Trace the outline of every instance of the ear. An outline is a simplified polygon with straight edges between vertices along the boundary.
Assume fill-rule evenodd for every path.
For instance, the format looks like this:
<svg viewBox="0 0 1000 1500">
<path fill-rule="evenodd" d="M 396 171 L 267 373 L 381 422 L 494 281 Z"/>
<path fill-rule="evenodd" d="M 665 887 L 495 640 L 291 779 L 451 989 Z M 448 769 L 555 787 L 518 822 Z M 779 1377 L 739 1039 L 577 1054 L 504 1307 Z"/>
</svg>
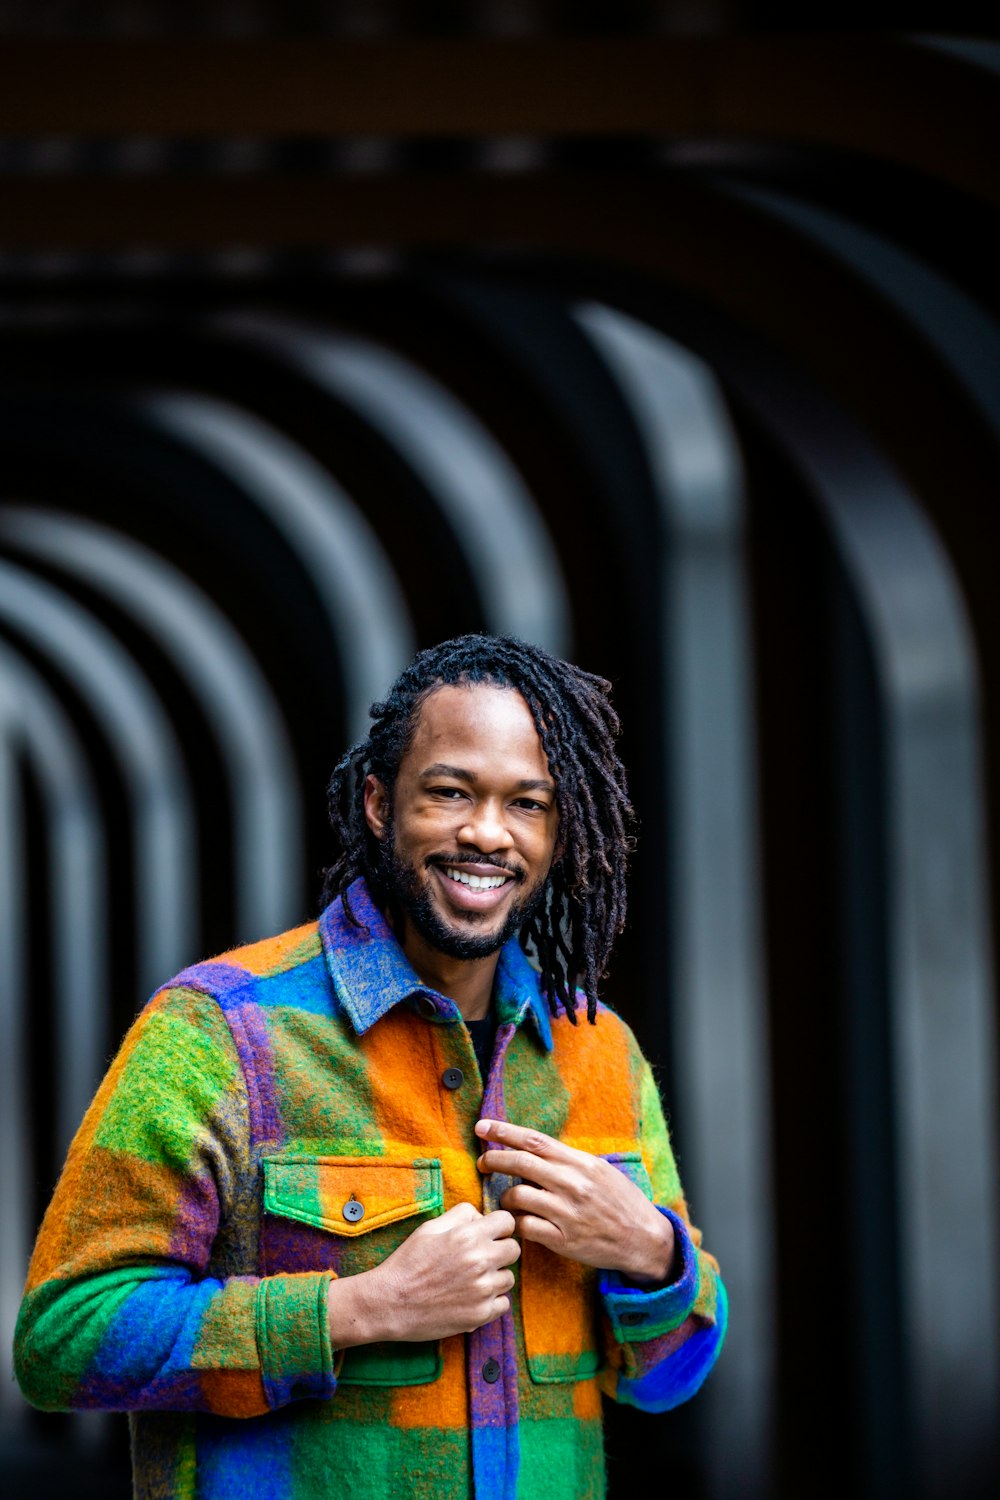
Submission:
<svg viewBox="0 0 1000 1500">
<path fill-rule="evenodd" d="M 374 775 L 368 774 L 365 779 L 363 799 L 365 818 L 374 837 L 380 840 L 384 837 L 389 818 L 389 799 L 385 787 Z"/>
</svg>

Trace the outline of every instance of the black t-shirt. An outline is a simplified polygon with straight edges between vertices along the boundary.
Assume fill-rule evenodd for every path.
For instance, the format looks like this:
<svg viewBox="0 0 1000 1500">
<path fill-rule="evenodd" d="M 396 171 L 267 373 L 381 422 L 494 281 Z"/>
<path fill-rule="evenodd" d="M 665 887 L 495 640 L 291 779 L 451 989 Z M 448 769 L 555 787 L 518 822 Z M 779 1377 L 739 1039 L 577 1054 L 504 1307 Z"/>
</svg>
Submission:
<svg viewBox="0 0 1000 1500">
<path fill-rule="evenodd" d="M 465 1022 L 472 1041 L 484 1087 L 486 1082 L 493 1051 L 497 1028 L 497 1023 L 495 1010 L 492 1004 L 487 1016 L 479 1020 Z"/>
</svg>

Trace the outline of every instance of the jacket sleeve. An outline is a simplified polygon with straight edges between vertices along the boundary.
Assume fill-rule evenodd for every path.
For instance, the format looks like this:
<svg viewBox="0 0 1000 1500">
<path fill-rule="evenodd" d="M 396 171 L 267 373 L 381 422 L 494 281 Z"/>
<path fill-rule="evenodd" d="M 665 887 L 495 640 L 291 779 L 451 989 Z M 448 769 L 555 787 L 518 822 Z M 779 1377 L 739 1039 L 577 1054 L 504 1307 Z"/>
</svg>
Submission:
<svg viewBox="0 0 1000 1500">
<path fill-rule="evenodd" d="M 176 987 L 157 994 L 133 1026 L 76 1135 L 37 1241 L 16 1329 L 15 1367 L 24 1395 L 43 1409 L 206 1410 L 229 1416 L 256 1416 L 298 1397 L 329 1397 L 335 1386 L 325 1302 L 330 1273 L 256 1276 L 257 1207 L 249 1153 L 248 1098 L 239 1058 L 225 1019 L 213 999 Z"/>
<path fill-rule="evenodd" d="M 728 1303 L 716 1260 L 701 1248 L 701 1233 L 690 1221 L 669 1138 L 659 1094 L 648 1063 L 639 1056 L 637 1063 L 642 1164 L 652 1185 L 654 1202 L 674 1227 L 676 1247 L 672 1280 L 657 1287 L 631 1286 L 615 1273 L 602 1272 L 599 1283 L 604 1316 L 607 1365 L 601 1377 L 603 1391 L 614 1399 L 650 1411 L 665 1411 L 685 1401 L 700 1388 L 719 1354 L 726 1330 Z"/>
</svg>

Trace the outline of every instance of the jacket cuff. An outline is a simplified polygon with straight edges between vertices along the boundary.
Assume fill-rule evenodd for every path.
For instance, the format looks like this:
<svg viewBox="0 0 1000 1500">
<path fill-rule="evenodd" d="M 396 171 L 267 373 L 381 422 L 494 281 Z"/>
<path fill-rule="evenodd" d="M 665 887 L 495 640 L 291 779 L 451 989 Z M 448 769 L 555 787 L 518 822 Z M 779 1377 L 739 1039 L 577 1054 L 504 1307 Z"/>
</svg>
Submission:
<svg viewBox="0 0 1000 1500">
<path fill-rule="evenodd" d="M 331 1272 L 294 1274 L 278 1274 L 261 1279 L 257 1293 L 256 1330 L 262 1380 L 268 1401 L 272 1409 L 301 1398 L 329 1398 L 336 1388 L 329 1331 L 327 1293 Z"/>
<path fill-rule="evenodd" d="M 671 1210 L 657 1204 L 658 1211 L 672 1223 L 675 1239 L 675 1265 L 679 1262 L 680 1270 L 669 1283 L 639 1287 L 623 1283 L 615 1272 L 600 1272 L 599 1288 L 615 1339 L 620 1343 L 644 1341 L 673 1331 L 690 1315 L 697 1294 L 699 1271 L 696 1252 L 685 1222 Z"/>
</svg>

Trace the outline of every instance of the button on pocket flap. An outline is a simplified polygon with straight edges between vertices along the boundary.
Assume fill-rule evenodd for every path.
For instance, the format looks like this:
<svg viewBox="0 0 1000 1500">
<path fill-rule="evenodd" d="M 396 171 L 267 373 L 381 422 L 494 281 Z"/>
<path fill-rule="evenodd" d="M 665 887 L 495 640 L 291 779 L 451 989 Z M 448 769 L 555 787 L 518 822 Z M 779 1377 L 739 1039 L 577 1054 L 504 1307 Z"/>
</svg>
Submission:
<svg viewBox="0 0 1000 1500">
<path fill-rule="evenodd" d="M 439 1213 L 443 1206 L 440 1160 L 425 1158 L 284 1156 L 264 1158 L 264 1212 L 291 1219 L 343 1236 L 356 1236 L 419 1213 Z"/>
</svg>

